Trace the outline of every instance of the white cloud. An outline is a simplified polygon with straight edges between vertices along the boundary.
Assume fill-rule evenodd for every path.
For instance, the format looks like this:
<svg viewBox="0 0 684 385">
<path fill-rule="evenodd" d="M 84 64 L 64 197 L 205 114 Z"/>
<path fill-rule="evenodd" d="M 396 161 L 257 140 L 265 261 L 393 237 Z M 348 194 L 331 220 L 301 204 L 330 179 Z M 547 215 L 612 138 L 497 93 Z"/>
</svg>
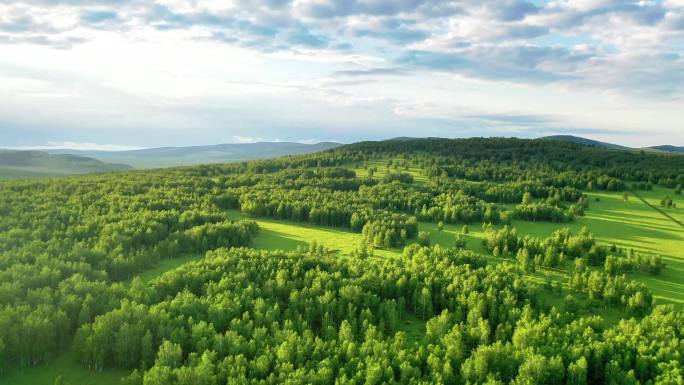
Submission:
<svg viewBox="0 0 684 385">
<path fill-rule="evenodd" d="M 684 3 L 680 0 L 652 1 L 563 0 L 530 3 L 524 0 L 391 1 L 167 0 L 155 3 L 135 1 L 99 2 L 96 7 L 73 1 L 19 0 L 0 4 L 0 127 L 2 144 L 44 143 L 57 139 L 75 142 L 116 143 L 118 131 L 143 145 L 208 143 L 225 138 L 241 143 L 273 138 L 294 141 L 310 138 L 355 140 L 360 136 L 395 136 L 394 127 L 436 135 L 424 121 L 431 119 L 465 119 L 469 124 L 500 125 L 506 120 L 535 129 L 535 116 L 553 116 L 558 127 L 656 130 L 670 133 L 684 143 L 684 133 L 672 122 L 681 121 L 684 75 Z"/>
</svg>

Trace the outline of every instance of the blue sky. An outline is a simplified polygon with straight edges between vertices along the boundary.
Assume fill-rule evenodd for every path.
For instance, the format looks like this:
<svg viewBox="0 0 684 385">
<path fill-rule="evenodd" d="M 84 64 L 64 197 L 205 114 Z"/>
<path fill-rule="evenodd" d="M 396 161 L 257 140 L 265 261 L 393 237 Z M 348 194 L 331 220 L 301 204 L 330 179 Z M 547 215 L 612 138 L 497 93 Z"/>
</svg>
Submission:
<svg viewBox="0 0 684 385">
<path fill-rule="evenodd" d="M 554 134 L 573 134 L 635 146 L 684 143 L 684 0 L 642 1 L 572 0 L 536 1 L 514 0 L 465 1 L 407 0 L 235 0 L 231 1 L 181 0 L 147 1 L 135 0 L 0 0 L 0 147 L 36 147 L 123 148 L 268 140 L 349 142 L 403 136 L 439 136 L 446 137 L 501 136 L 533 137 Z"/>
</svg>

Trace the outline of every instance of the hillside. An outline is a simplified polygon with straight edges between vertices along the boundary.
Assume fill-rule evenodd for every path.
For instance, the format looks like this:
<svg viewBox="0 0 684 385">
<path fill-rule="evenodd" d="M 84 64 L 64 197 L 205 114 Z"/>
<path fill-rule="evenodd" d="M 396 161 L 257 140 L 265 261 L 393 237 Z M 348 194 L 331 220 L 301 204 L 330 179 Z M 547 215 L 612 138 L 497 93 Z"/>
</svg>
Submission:
<svg viewBox="0 0 684 385">
<path fill-rule="evenodd" d="M 680 147 L 669 145 L 659 145 L 661 146 L 656 146 L 648 147 L 651 149 L 669 153 L 678 154 L 684 154 L 684 146 Z"/>
<path fill-rule="evenodd" d="M 289 142 L 259 142 L 255 143 L 224 144 L 200 146 L 176 147 L 164 147 L 112 152 L 104 151 L 54 150 L 49 151 L 54 154 L 74 154 L 86 156 L 108 162 L 128 164 L 136 168 L 153 168 L 215 163 L 221 163 L 250 160 L 274 158 L 289 155 L 297 155 L 308 154 L 338 147 L 342 144 L 330 142 L 323 142 L 315 144 L 309 144 Z"/>
<path fill-rule="evenodd" d="M 540 140 L 551 140 L 575 143 L 606 149 L 636 151 L 641 151 L 659 153 L 667 153 L 677 155 L 684 155 L 684 147 L 680 147 L 671 145 L 662 145 L 646 147 L 640 147 L 634 148 L 611 143 L 603 142 L 581 137 L 569 135 L 555 135 L 538 138 Z"/>
<path fill-rule="evenodd" d="M 68 154 L 51 154 L 40 151 L 28 151 L 0 150 L 0 179 L 11 179 L 45 177 L 105 172 L 131 169 L 130 166 L 123 164 L 114 164 L 83 156 Z"/>
<path fill-rule="evenodd" d="M 555 135 L 538 138 L 541 140 L 550 140 L 563 141 L 581 144 L 593 146 L 601 148 L 612 149 L 629 150 L 631 148 L 611 143 L 603 142 L 581 137 L 570 135 Z"/>
<path fill-rule="evenodd" d="M 562 141 L 497 138 L 445 139 L 429 138 L 356 143 L 313 154 L 273 159 L 40 180 L 0 182 L 0 240 L 0 293 L 0 383 L 27 385 L 49 383 L 121 385 L 160 384 L 327 384 L 331 383 L 380 384 L 666 384 L 659 379 L 680 375 L 684 322 L 684 265 L 682 236 L 684 157 L 614 150 Z"/>
</svg>

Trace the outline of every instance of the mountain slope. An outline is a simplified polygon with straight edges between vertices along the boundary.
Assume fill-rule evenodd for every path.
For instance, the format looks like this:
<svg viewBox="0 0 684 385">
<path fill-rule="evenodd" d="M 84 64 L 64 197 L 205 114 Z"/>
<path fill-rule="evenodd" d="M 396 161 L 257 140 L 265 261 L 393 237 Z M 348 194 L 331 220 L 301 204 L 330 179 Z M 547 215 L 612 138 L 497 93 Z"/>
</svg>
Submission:
<svg viewBox="0 0 684 385">
<path fill-rule="evenodd" d="M 631 149 L 631 148 L 615 144 L 593 140 L 591 139 L 569 135 L 553 135 L 539 138 L 539 140 L 552 140 L 563 141 L 581 144 L 593 146 L 601 148 L 614 149 L 627 150 Z"/>
<path fill-rule="evenodd" d="M 324 142 L 313 144 L 308 144 L 289 142 L 260 142 L 256 143 L 227 144 L 181 147 L 164 147 L 127 151 L 108 152 L 103 151 L 53 150 L 49 151 L 54 154 L 75 154 L 87 156 L 107 162 L 124 163 L 137 168 L 147 168 L 166 167 L 212 163 L 218 163 L 248 160 L 272 158 L 288 155 L 302 155 L 335 148 L 342 145 L 338 143 Z"/>
<path fill-rule="evenodd" d="M 94 159 L 87 157 L 69 154 L 51 154 L 41 151 L 30 151 L 0 150 L 0 179 L 11 179 L 26 178 L 69 175 L 104 172 L 132 169 L 130 166 L 123 164 L 113 164 Z"/>
<path fill-rule="evenodd" d="M 648 149 L 656 150 L 658 151 L 671 153 L 678 154 L 684 154 L 684 147 L 680 147 L 669 145 L 659 145 L 661 146 L 656 146 L 648 147 Z"/>
</svg>

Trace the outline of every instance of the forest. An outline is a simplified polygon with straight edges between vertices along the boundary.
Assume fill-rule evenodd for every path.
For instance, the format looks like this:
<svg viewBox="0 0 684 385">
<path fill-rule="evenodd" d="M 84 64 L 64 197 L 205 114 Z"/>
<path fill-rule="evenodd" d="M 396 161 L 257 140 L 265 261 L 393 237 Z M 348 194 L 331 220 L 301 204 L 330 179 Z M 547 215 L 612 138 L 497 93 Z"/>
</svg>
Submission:
<svg viewBox="0 0 684 385">
<path fill-rule="evenodd" d="M 351 144 L 318 153 L 244 162 L 0 182 L 0 383 L 161 385 L 266 384 L 572 384 L 634 384 L 671 385 L 684 384 L 684 275 L 684 209 L 684 156 L 606 149 L 561 141 L 494 138 L 394 140 Z M 295 239 L 297 232 L 316 235 Z"/>
</svg>

